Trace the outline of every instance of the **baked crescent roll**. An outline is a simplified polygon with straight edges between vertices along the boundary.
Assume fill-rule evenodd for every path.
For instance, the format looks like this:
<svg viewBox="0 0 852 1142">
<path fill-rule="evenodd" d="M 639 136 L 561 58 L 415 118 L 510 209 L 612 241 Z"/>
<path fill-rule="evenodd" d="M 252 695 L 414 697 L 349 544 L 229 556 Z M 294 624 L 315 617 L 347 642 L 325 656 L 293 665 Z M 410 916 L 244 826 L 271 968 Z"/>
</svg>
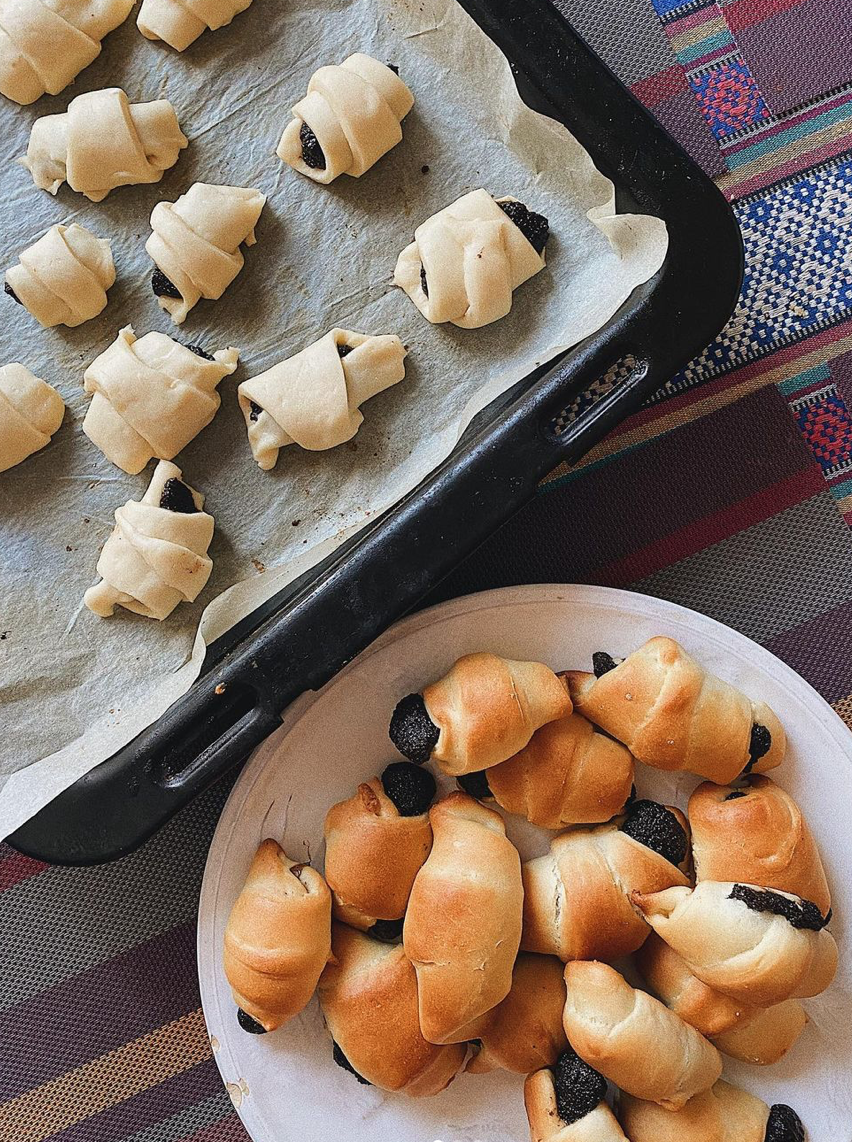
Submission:
<svg viewBox="0 0 852 1142">
<path fill-rule="evenodd" d="M 309 866 L 291 860 L 273 839 L 263 840 L 254 857 L 243 888 L 230 913 L 224 937 L 224 970 L 241 1013 L 240 1024 L 253 1033 L 276 1030 L 304 1009 L 314 992 L 321 974 L 331 955 L 331 895 L 321 875 Z"/>
<path fill-rule="evenodd" d="M 218 300 L 243 268 L 244 258 L 239 246 L 255 244 L 255 229 L 267 198 L 257 189 L 232 186 L 196 183 L 175 202 L 159 202 L 151 214 L 152 233 L 146 243 L 146 250 L 157 267 L 152 276 L 152 288 L 162 308 L 169 313 L 176 325 L 182 324 L 189 312 L 201 298 Z"/>
<path fill-rule="evenodd" d="M 333 806 L 325 818 L 325 877 L 332 891 L 334 917 L 362 930 L 375 929 L 371 934 L 386 937 L 401 934 L 402 921 L 415 877 L 429 855 L 432 844 L 432 832 L 428 812 L 436 790 L 434 778 L 428 771 L 406 762 L 388 765 L 382 775 L 360 785 L 352 797 Z"/>
<path fill-rule="evenodd" d="M 745 1020 L 730 1030 L 715 1037 L 713 1041 L 717 1048 L 725 1054 L 742 1062 L 760 1066 L 773 1065 L 782 1059 L 796 1043 L 808 1022 L 808 1018 L 801 1004 L 794 998 L 759 1011 L 753 1018 Z"/>
<path fill-rule="evenodd" d="M 361 404 L 401 381 L 405 375 L 404 361 L 406 351 L 397 335 L 367 335 L 335 327 L 310 346 L 259 375 L 242 382 L 238 389 L 239 403 L 243 413 L 254 458 L 262 469 L 269 470 L 275 466 L 281 448 L 295 443 L 308 450 L 323 450 L 335 447 L 355 436 L 364 418 L 360 410 Z"/>
<path fill-rule="evenodd" d="M 801 811 L 791 796 L 766 776 L 754 775 L 740 788 L 703 783 L 690 797 L 688 810 L 693 838 L 693 852 L 698 880 L 731 881 L 757 885 L 790 893 L 814 902 L 824 916 L 831 907 L 830 893 L 817 845 Z"/>
<path fill-rule="evenodd" d="M 253 0 L 143 0 L 137 20 L 137 25 L 142 35 L 151 40 L 162 40 L 179 52 L 184 50 L 207 29 L 216 30 L 231 23 L 234 18 L 250 6 Z"/>
<path fill-rule="evenodd" d="M 421 1032 L 418 1014 L 417 976 L 401 945 L 383 944 L 345 925 L 336 922 L 332 926 L 332 959 L 320 978 L 318 994 L 325 1021 L 334 1042 L 334 1060 L 363 1081 L 387 1091 L 402 1092 L 413 1097 L 431 1096 L 443 1090 L 461 1069 L 467 1051 L 464 1044 L 438 1046 L 426 1041 Z"/>
<path fill-rule="evenodd" d="M 39 239 L 19 255 L 19 264 L 10 267 L 5 273 L 5 292 L 25 307 L 42 326 L 47 328 L 62 324 L 71 327 L 75 327 L 97 316 L 107 305 L 107 291 L 115 282 L 115 270 L 109 240 L 98 238 L 85 228 L 73 222 L 70 226 L 54 225 Z"/>
<path fill-rule="evenodd" d="M 443 678 L 427 686 L 422 693 L 408 695 L 397 704 L 391 720 L 389 735 L 396 748 L 412 762 L 421 763 L 432 757 L 448 775 L 457 776 L 488 768 L 507 760 L 527 745 L 535 731 L 548 722 L 571 713 L 571 702 L 565 685 L 550 668 L 540 663 L 510 660 L 491 653 L 480 652 L 461 657 Z"/>
<path fill-rule="evenodd" d="M 296 170 L 319 183 L 328 184 L 343 173 L 359 178 L 402 139 L 401 121 L 413 107 L 414 97 L 394 68 L 362 53 L 355 53 L 338 65 L 321 66 L 311 77 L 306 96 L 293 106 L 293 118 L 284 130 L 276 154 Z"/>
<path fill-rule="evenodd" d="M 148 488 L 140 501 L 130 500 L 115 511 L 116 525 L 101 552 L 97 565 L 101 581 L 85 592 L 84 605 L 101 617 L 112 616 L 116 605 L 149 618 L 164 620 L 180 602 L 194 601 L 206 584 L 212 569 L 212 561 L 206 554 L 213 535 L 214 518 L 203 510 L 204 496 L 182 481 L 182 471 L 173 464 L 161 460 L 153 474 Z"/>
<path fill-rule="evenodd" d="M 718 1051 L 700 1034 L 652 996 L 631 987 L 615 969 L 598 962 L 581 961 L 565 965 L 567 997 L 564 1013 L 564 1029 L 573 1048 L 581 1058 L 626 1092 L 642 1099 L 658 1103 L 670 1110 L 681 1109 L 692 1096 L 713 1086 L 722 1072 L 722 1062 Z"/>
<path fill-rule="evenodd" d="M 530 1129 L 530 1142 L 628 1142 L 605 1099 L 607 1087 L 606 1079 L 584 1062 L 569 1046 L 552 1067 L 541 1069 L 527 1077 L 524 1088 L 524 1098 Z"/>
<path fill-rule="evenodd" d="M 512 971 L 520 943 L 523 897 L 519 854 L 505 833 L 503 818 L 462 792 L 453 792 L 430 809 L 430 819 L 434 838 L 431 853 L 416 877 L 410 897 L 403 930 L 404 947 L 417 972 L 421 1031 L 427 1039 L 438 1044 L 465 1039 L 464 1027 L 506 998 L 512 985 Z"/>
<path fill-rule="evenodd" d="M 415 230 L 414 241 L 402 251 L 395 266 L 394 280 L 408 295 L 425 318 L 432 323 L 450 322 L 461 328 L 479 328 L 506 316 L 511 308 L 514 290 L 545 267 L 545 248 L 549 234 L 548 220 L 543 216 L 530 211 L 524 204 L 510 197 L 495 200 L 485 189 L 478 189 L 467 194 L 428 219 Z"/>
<path fill-rule="evenodd" d="M 546 829 L 559 830 L 571 825 L 606 822 L 622 811 L 631 794 L 634 774 L 633 758 L 623 745 L 596 731 L 592 724 L 578 714 L 570 714 L 546 724 L 535 732 L 527 745 L 511 758 L 487 770 L 460 776 L 459 784 L 470 794 L 484 800 L 493 799 L 506 811 L 525 817 L 532 823 Z"/>
<path fill-rule="evenodd" d="M 781 763 L 786 749 L 786 735 L 776 715 L 764 702 L 754 702 L 728 683 L 707 672 L 672 638 L 657 636 L 619 662 L 602 652 L 594 656 L 595 673 L 567 672 L 568 683 L 576 709 L 627 746 L 638 760 L 661 770 L 692 772 L 723 785 L 745 771 L 763 772 Z"/>
<path fill-rule="evenodd" d="M 11 363 L 0 367 L 0 472 L 10 469 L 47 445 L 62 423 L 65 411 L 64 401 L 55 389 L 20 363 Z"/>
<path fill-rule="evenodd" d="M 0 93 L 19 104 L 30 104 L 44 94 L 57 95 L 86 67 L 96 59 L 101 50 L 101 40 L 124 21 L 132 9 L 134 0 L 52 0 L 48 3 L 38 0 L 0 0 Z"/>
<path fill-rule="evenodd" d="M 561 1021 L 566 997 L 562 963 L 553 957 L 520 953 L 514 965 L 511 988 L 505 999 L 464 1030 L 477 1051 L 465 1069 L 472 1073 L 484 1073 L 500 1068 L 525 1075 L 543 1066 L 552 1066 L 568 1044 Z"/>
<path fill-rule="evenodd" d="M 815 996 L 827 988 L 836 973 L 838 954 L 834 939 L 824 927 L 825 921 L 815 904 L 792 895 L 741 884 L 701 881 L 694 890 L 678 886 L 651 894 L 633 893 L 633 902 L 656 932 L 683 958 L 689 968 L 701 981 L 743 1003 L 767 1007 L 793 997 L 797 998 Z"/>
<path fill-rule="evenodd" d="M 563 961 L 592 959 L 615 960 L 640 948 L 650 930 L 631 904 L 631 893 L 642 884 L 660 887 L 690 884 L 683 870 L 687 860 L 689 845 L 685 819 L 679 811 L 650 801 L 636 801 L 629 806 L 626 817 L 620 821 L 590 829 L 572 829 L 552 839 L 549 853 L 523 864 L 524 918 L 522 946 L 525 950 L 556 955 Z"/>
<path fill-rule="evenodd" d="M 167 100 L 131 104 L 122 89 L 110 88 L 79 95 L 71 101 L 66 112 L 42 117 L 33 124 L 26 156 L 19 161 L 31 173 L 36 186 L 55 195 L 63 182 L 92 201 L 99 202 L 118 186 L 159 183 L 164 171 L 176 164 L 180 151 L 189 145 L 181 130 L 172 104 Z"/>
<path fill-rule="evenodd" d="M 721 1080 L 709 1090 L 696 1095 L 681 1109 L 674 1113 L 651 1102 L 645 1102 L 627 1095 L 620 1101 L 619 1118 L 631 1142 L 805 1142 L 805 1132 L 798 1115 L 788 1106 L 780 1104 L 770 1107 L 754 1096 Z"/>
</svg>

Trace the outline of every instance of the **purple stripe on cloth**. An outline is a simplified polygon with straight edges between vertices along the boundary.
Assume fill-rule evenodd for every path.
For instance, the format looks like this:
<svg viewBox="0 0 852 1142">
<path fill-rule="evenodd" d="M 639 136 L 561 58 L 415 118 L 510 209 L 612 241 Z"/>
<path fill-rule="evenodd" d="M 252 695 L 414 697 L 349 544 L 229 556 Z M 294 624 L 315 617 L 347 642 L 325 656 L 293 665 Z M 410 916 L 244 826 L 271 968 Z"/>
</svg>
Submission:
<svg viewBox="0 0 852 1142">
<path fill-rule="evenodd" d="M 701 114 L 694 96 L 684 80 L 684 89 L 652 107 L 653 113 L 662 125 L 680 144 L 700 167 L 710 176 L 714 177 L 726 172 L 727 168 L 723 157 L 709 127 Z"/>
<path fill-rule="evenodd" d="M 774 637 L 766 643 L 767 648 L 798 672 L 831 703 L 852 694 L 852 662 L 849 651 L 852 641 L 852 602 L 847 602 Z"/>
<path fill-rule="evenodd" d="M 831 377 L 837 387 L 838 392 L 848 407 L 852 410 L 852 353 L 846 353 L 835 358 L 831 365 Z"/>
<path fill-rule="evenodd" d="M 199 1007 L 200 1002 L 195 965 L 195 923 L 187 922 L 28 999 L 0 1013 L 0 1102 L 7 1101 L 123 1044 L 133 1040 Z M 63 1043 L 61 1052 L 55 1051 L 56 1043 Z"/>
<path fill-rule="evenodd" d="M 218 1122 L 204 1128 L 183 1140 L 183 1142 L 247 1142 L 249 1136 L 235 1113 Z"/>
</svg>

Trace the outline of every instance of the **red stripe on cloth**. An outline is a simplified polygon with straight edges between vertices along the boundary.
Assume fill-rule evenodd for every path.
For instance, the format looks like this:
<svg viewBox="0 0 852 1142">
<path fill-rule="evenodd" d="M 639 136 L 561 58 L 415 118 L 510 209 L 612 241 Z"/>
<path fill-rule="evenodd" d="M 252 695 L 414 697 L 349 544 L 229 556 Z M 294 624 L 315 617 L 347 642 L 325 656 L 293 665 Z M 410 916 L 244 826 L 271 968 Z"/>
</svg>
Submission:
<svg viewBox="0 0 852 1142">
<path fill-rule="evenodd" d="M 665 25 L 666 34 L 671 38 L 681 33 L 706 23 L 710 20 L 718 19 L 720 15 L 718 8 L 709 9 L 701 8 L 696 11 L 685 15 Z"/>
<path fill-rule="evenodd" d="M 629 90 L 647 107 L 654 107 L 664 100 L 677 93 L 685 87 L 686 83 L 682 68 L 678 65 L 674 65 L 633 84 Z"/>
<path fill-rule="evenodd" d="M 802 0 L 737 0 L 734 4 L 724 7 L 723 13 L 730 30 L 734 33 L 759 23 L 775 15 L 786 11 L 799 5 Z"/>
<path fill-rule="evenodd" d="M 804 151 L 786 163 L 754 176 L 732 186 L 723 186 L 723 192 L 729 201 L 734 201 L 761 190 L 775 183 L 809 169 L 841 154 L 849 149 L 849 133 L 812 151 Z"/>
<path fill-rule="evenodd" d="M 248 1142 L 248 1136 L 246 1131 L 235 1112 L 231 1112 L 224 1118 L 203 1128 L 197 1132 L 177 1141 L 180 1142 Z"/>
<path fill-rule="evenodd" d="M 44 863 L 25 856 L 7 848 L 8 855 L 0 856 L 0 892 L 10 888 L 16 884 L 37 875 L 46 870 L 49 866 Z"/>
</svg>

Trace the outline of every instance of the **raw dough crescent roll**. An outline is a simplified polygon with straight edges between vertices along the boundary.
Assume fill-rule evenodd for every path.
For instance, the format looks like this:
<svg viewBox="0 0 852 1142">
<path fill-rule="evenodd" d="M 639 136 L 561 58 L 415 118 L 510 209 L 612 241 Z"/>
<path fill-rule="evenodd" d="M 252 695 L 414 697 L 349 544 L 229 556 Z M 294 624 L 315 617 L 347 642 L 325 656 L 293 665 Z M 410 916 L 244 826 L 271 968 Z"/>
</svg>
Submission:
<svg viewBox="0 0 852 1142">
<path fill-rule="evenodd" d="M 193 601 L 205 586 L 213 566 L 207 552 L 214 530 L 214 518 L 203 511 L 204 496 L 182 482 L 182 471 L 173 464 L 161 460 L 153 473 L 150 484 L 141 501 L 130 500 L 115 512 L 116 525 L 101 552 L 96 569 L 102 580 L 85 592 L 84 601 L 88 608 L 102 617 L 112 616 L 116 606 L 159 620 L 165 619 L 180 602 Z"/>
<path fill-rule="evenodd" d="M 389 765 L 382 775 L 360 785 L 352 797 L 331 807 L 325 819 L 325 876 L 333 895 L 333 911 L 336 918 L 381 938 L 399 935 L 414 879 L 427 858 L 432 845 L 432 832 L 428 811 L 436 789 L 434 778 L 428 771 L 405 762 Z"/>
<path fill-rule="evenodd" d="M 722 1062 L 718 1051 L 695 1030 L 652 996 L 631 987 L 615 969 L 598 962 L 573 962 L 565 967 L 567 998 L 564 1014 L 564 1027 L 570 1043 L 580 1057 L 625 1091 L 639 1098 L 659 1103 L 670 1111 L 680 1109 L 692 1096 L 713 1086 L 721 1074 Z"/>
<path fill-rule="evenodd" d="M 118 186 L 157 183 L 165 171 L 176 163 L 181 149 L 189 145 L 181 130 L 172 104 L 167 100 L 130 104 L 126 93 L 117 87 L 81 94 L 71 101 L 66 112 L 37 119 L 32 127 L 27 153 L 19 162 L 31 173 L 36 186 L 55 195 L 63 182 L 92 201 L 99 202 Z"/>
<path fill-rule="evenodd" d="M 133 7 L 134 0 L 6 0 L 0 0 L 0 93 L 20 104 L 30 104 L 44 94 L 57 95 L 100 54 L 102 39 L 125 20 Z"/>
<path fill-rule="evenodd" d="M 636 801 L 630 805 L 624 820 L 592 829 L 572 829 L 552 839 L 549 853 L 523 864 L 524 898 L 524 924 L 522 946 L 525 950 L 556 955 L 563 961 L 597 959 L 612 961 L 639 949 L 651 930 L 631 905 L 631 893 L 643 884 L 665 887 L 690 884 L 683 868 L 688 858 L 689 844 L 685 819 L 679 811 L 651 801 Z"/>
<path fill-rule="evenodd" d="M 836 972 L 838 955 L 834 939 L 824 927 L 825 921 L 816 906 L 793 895 L 742 884 L 702 881 L 694 889 L 675 887 L 647 895 L 633 893 L 633 902 L 652 927 L 681 957 L 700 980 L 740 1002 L 767 1007 L 791 998 L 816 996 L 830 984 Z"/>
<path fill-rule="evenodd" d="M 56 390 L 18 362 L 0 366 L 0 472 L 10 469 L 47 445 L 64 418 L 65 404 Z"/>
<path fill-rule="evenodd" d="M 619 663 L 603 652 L 595 655 L 596 674 L 577 672 L 566 673 L 575 709 L 627 746 L 638 760 L 663 770 L 692 772 L 723 785 L 748 769 L 760 772 L 778 765 L 784 759 L 786 736 L 777 716 L 765 703 L 755 702 L 724 681 L 707 672 L 673 639 L 658 635 Z"/>
<path fill-rule="evenodd" d="M 428 219 L 416 229 L 413 242 L 402 251 L 396 265 L 394 280 L 408 295 L 426 319 L 433 323 L 450 322 L 462 328 L 478 328 L 504 317 L 511 309 L 513 291 L 545 267 L 544 251 L 549 231 L 547 220 L 510 196 L 496 200 L 483 188 L 467 194 Z"/>
<path fill-rule="evenodd" d="M 331 896 L 322 876 L 309 866 L 292 861 L 273 839 L 263 840 L 254 857 L 243 888 L 229 916 L 224 939 L 224 970 L 241 1013 L 240 1021 L 246 1030 L 256 1033 L 275 1030 L 303 1010 L 313 994 L 323 970 L 331 955 Z"/>
<path fill-rule="evenodd" d="M 432 757 L 448 775 L 457 776 L 481 770 L 505 761 L 528 744 L 534 732 L 543 725 L 571 713 L 571 703 L 565 684 L 545 664 L 506 659 L 492 653 L 475 653 L 461 657 L 443 678 L 427 686 L 421 694 L 408 695 L 399 702 L 392 717 L 389 733 L 392 741 L 404 756 L 419 764 Z"/>
<path fill-rule="evenodd" d="M 645 1102 L 627 1095 L 621 1098 L 619 1117 L 632 1142 L 804 1142 L 805 1136 L 800 1119 L 790 1107 L 780 1104 L 770 1107 L 754 1096 L 721 1080 L 709 1090 L 696 1095 L 681 1109 L 674 1113 L 650 1102 Z"/>
<path fill-rule="evenodd" d="M 605 1100 L 607 1085 L 604 1078 L 568 1048 L 551 1067 L 544 1068 L 528 1076 L 524 1088 L 524 1098 L 530 1129 L 530 1142 L 629 1142 Z"/>
<path fill-rule="evenodd" d="M 690 797 L 688 812 L 693 834 L 693 849 L 697 879 L 754 884 L 794 894 L 815 903 L 824 916 L 831 908 L 831 897 L 819 851 L 808 825 L 793 798 L 766 776 L 754 775 L 740 788 L 703 783 Z"/>
<path fill-rule="evenodd" d="M 418 1012 L 417 976 L 401 945 L 384 944 L 337 922 L 332 925 L 332 959 L 319 982 L 319 998 L 325 1021 L 335 1045 L 334 1060 L 361 1079 L 384 1090 L 419 1097 L 435 1095 L 445 1088 L 461 1069 L 467 1051 L 464 1044 L 441 1046 L 428 1042 L 421 1033 Z"/>
<path fill-rule="evenodd" d="M 633 758 L 624 746 L 596 730 L 593 725 L 577 713 L 546 723 L 535 732 L 527 745 L 511 758 L 487 770 L 460 776 L 459 783 L 467 792 L 484 800 L 492 799 L 508 812 L 522 816 L 534 824 L 550 830 L 560 830 L 570 825 L 606 822 L 622 811 L 631 794 L 634 774 Z"/>
<path fill-rule="evenodd" d="M 152 278 L 152 288 L 161 305 L 179 326 L 200 298 L 218 300 L 243 268 L 244 258 L 239 246 L 256 244 L 254 230 L 266 201 L 262 192 L 252 188 L 196 183 L 174 203 L 159 202 L 151 214 L 152 233 L 146 243 L 146 250 L 158 268 Z"/>
<path fill-rule="evenodd" d="M 84 432 L 109 460 L 132 475 L 141 471 L 152 457 L 168 460 L 174 457 L 213 419 L 221 403 L 217 388 L 221 380 L 236 370 L 239 350 L 232 348 L 217 351 L 212 357 L 197 347 L 187 347 L 154 330 L 137 339 L 130 325 L 120 331 L 115 341 L 89 365 L 84 374 L 84 389 L 94 395 L 83 424 Z"/>
<path fill-rule="evenodd" d="M 47 328 L 62 324 L 71 327 L 75 327 L 97 316 L 107 305 L 107 291 L 115 282 L 115 269 L 109 241 L 97 237 L 84 227 L 74 223 L 68 226 L 55 224 L 39 239 L 19 255 L 19 264 L 10 267 L 5 274 L 6 292 L 27 309 L 42 326 Z"/>
<path fill-rule="evenodd" d="M 323 450 L 335 447 L 354 437 L 363 421 L 360 404 L 404 379 L 406 350 L 396 335 L 375 336 L 334 328 L 310 346 L 259 375 L 242 382 L 238 389 L 239 403 L 244 415 L 253 454 L 260 467 L 267 471 L 275 466 L 281 447 L 295 443 L 308 450 Z"/>
<path fill-rule="evenodd" d="M 253 0 L 143 0 L 137 20 L 137 25 L 142 35 L 149 39 L 164 41 L 177 51 L 183 51 L 207 29 L 216 30 L 231 23 L 234 18 L 250 6 Z"/>
<path fill-rule="evenodd" d="M 406 913 L 403 935 L 405 949 L 417 972 L 421 1029 L 425 1037 L 436 1044 L 463 1039 L 465 1026 L 503 1000 L 511 989 L 512 971 L 520 942 L 523 892 L 519 854 L 506 835 L 502 817 L 463 793 L 454 792 L 431 808 L 430 815 L 434 838 L 431 853 L 416 877 Z"/>
<path fill-rule="evenodd" d="M 284 131 L 277 149 L 278 156 L 296 170 L 319 183 L 328 184 L 343 173 L 359 178 L 402 139 L 401 121 L 413 107 L 413 95 L 394 69 L 362 53 L 354 53 L 341 64 L 321 67 L 311 76 L 306 96 L 293 106 L 293 118 Z"/>
</svg>

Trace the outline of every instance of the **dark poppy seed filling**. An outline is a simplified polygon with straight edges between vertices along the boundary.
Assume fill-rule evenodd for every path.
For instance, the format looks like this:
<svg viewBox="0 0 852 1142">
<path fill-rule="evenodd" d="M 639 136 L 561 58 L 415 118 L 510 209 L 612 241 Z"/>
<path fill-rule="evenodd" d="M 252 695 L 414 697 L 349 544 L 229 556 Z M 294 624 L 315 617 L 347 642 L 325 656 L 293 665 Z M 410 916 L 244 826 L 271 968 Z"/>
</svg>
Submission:
<svg viewBox="0 0 852 1142">
<path fill-rule="evenodd" d="M 364 1078 L 355 1070 L 335 1040 L 333 1040 L 333 1061 L 340 1067 L 355 1076 L 359 1083 L 363 1085 L 372 1085 L 368 1080 Z"/>
<path fill-rule="evenodd" d="M 428 760 L 440 735 L 440 730 L 430 719 L 422 695 L 412 694 L 403 698 L 397 705 L 392 716 L 389 731 L 390 739 L 399 751 L 412 762 L 421 764 Z"/>
<path fill-rule="evenodd" d="M 457 778 L 457 783 L 462 790 L 478 800 L 486 800 L 493 796 L 488 780 L 487 771 L 483 770 L 462 775 Z"/>
<path fill-rule="evenodd" d="M 436 784 L 433 775 L 428 771 L 408 762 L 396 762 L 387 766 L 381 777 L 382 785 L 386 794 L 396 807 L 401 817 L 411 817 L 423 814 L 427 811 L 436 793 Z"/>
<path fill-rule="evenodd" d="M 186 485 L 176 478 L 170 478 L 164 484 L 159 503 L 160 507 L 169 511 L 182 514 L 193 514 L 198 512 L 192 493 Z"/>
<path fill-rule="evenodd" d="M 420 282 L 423 293 L 428 299 L 429 293 L 425 267 L 421 262 L 420 275 Z"/>
<path fill-rule="evenodd" d="M 596 678 L 600 678 L 605 674 L 616 668 L 618 664 L 614 658 L 605 652 L 594 652 L 592 656 L 593 671 Z"/>
<path fill-rule="evenodd" d="M 633 805 L 637 799 L 637 788 L 635 784 L 632 784 L 630 792 L 626 802 L 625 803 L 625 808 L 629 807 Z"/>
<path fill-rule="evenodd" d="M 399 69 L 398 65 L 391 63 L 387 63 L 386 65 L 394 74 L 399 75 Z"/>
<path fill-rule="evenodd" d="M 641 799 L 631 803 L 627 809 L 627 817 L 620 827 L 620 830 L 676 865 L 681 864 L 686 857 L 688 846 L 686 833 L 675 815 L 663 805 L 650 800 Z"/>
<path fill-rule="evenodd" d="M 8 282 L 4 282 L 4 292 L 15 302 L 20 305 L 24 305 L 20 299 Z"/>
<path fill-rule="evenodd" d="M 190 351 L 202 358 L 209 361 L 214 361 L 215 358 L 204 350 L 201 346 L 194 344 L 190 344 L 186 346 Z"/>
<path fill-rule="evenodd" d="M 394 943 L 401 937 L 403 929 L 404 918 L 393 920 L 377 920 L 368 931 L 368 935 L 383 942 L 390 943 Z"/>
<path fill-rule="evenodd" d="M 341 344 L 337 346 L 337 351 L 340 358 L 342 358 L 346 356 L 353 351 L 354 346 L 346 344 Z"/>
<path fill-rule="evenodd" d="M 744 797 L 747 795 L 747 791 L 743 790 L 734 790 L 725 797 L 724 800 L 726 802 L 736 799 Z"/>
<path fill-rule="evenodd" d="M 561 1054 L 552 1069 L 557 1109 L 560 1118 L 567 1126 L 577 1122 L 593 1111 L 605 1098 L 607 1087 L 606 1079 L 584 1061 L 570 1048 Z"/>
<path fill-rule="evenodd" d="M 309 168 L 322 170 L 326 169 L 326 158 L 316 136 L 307 123 L 303 122 L 299 133 L 303 160 Z"/>
<path fill-rule="evenodd" d="M 749 749 L 749 761 L 742 773 L 749 774 L 756 762 L 766 755 L 771 748 L 772 740 L 770 731 L 763 725 L 759 723 L 754 723 L 751 730 Z"/>
<path fill-rule="evenodd" d="M 182 296 L 179 290 L 169 278 L 157 267 L 152 273 L 151 282 L 151 287 L 154 294 L 159 297 L 165 297 L 179 300 Z"/>
<path fill-rule="evenodd" d="M 262 411 L 263 411 L 261 407 L 253 401 L 250 401 L 250 421 L 255 422 L 257 421 Z"/>
<path fill-rule="evenodd" d="M 532 212 L 522 202 L 513 201 L 497 202 L 501 209 L 521 231 L 533 247 L 541 255 L 549 238 L 549 222 L 543 215 Z"/>
<path fill-rule="evenodd" d="M 258 1035 L 267 1034 L 266 1028 L 242 1009 L 238 1007 L 237 1018 L 240 1027 L 249 1034 Z"/>
<path fill-rule="evenodd" d="M 735 883 L 728 898 L 742 902 L 751 910 L 781 916 L 789 922 L 794 929 L 820 931 L 827 923 L 816 904 L 810 901 L 798 898 L 790 899 L 775 892 Z"/>
<path fill-rule="evenodd" d="M 793 1109 L 784 1104 L 776 1104 L 771 1107 L 765 1135 L 764 1142 L 805 1142 L 805 1133 L 803 1125 L 799 1117 Z"/>
</svg>

